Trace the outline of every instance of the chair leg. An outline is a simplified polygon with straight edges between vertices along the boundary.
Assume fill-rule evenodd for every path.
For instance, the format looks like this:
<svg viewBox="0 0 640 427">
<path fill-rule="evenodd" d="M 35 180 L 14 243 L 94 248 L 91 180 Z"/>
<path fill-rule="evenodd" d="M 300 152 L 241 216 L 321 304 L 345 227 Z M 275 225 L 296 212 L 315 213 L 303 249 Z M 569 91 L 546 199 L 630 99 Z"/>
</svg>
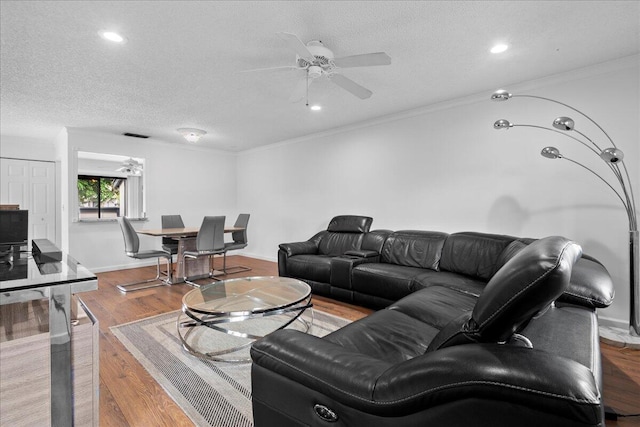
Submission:
<svg viewBox="0 0 640 427">
<path fill-rule="evenodd" d="M 168 258 L 166 259 L 167 265 L 167 280 L 160 279 L 161 274 L 160 265 L 160 256 L 157 259 L 157 273 L 155 278 L 150 279 L 142 281 L 132 283 L 119 285 L 117 287 L 120 291 L 124 293 L 155 287 L 168 285 L 172 285 L 172 276 L 170 271 L 171 263 Z"/>
<path fill-rule="evenodd" d="M 225 274 L 236 274 L 242 272 L 251 271 L 251 268 L 246 266 L 239 265 L 235 266 L 226 267 L 226 252 L 224 253 L 225 261 L 225 269 L 224 267 Z"/>
</svg>

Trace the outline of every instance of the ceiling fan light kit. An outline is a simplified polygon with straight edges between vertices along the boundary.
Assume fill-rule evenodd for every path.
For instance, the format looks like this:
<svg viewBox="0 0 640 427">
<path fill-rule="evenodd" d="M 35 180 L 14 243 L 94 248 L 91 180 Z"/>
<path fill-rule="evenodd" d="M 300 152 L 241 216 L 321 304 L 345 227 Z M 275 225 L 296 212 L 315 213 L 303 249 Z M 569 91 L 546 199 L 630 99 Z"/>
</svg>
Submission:
<svg viewBox="0 0 640 427">
<path fill-rule="evenodd" d="M 135 175 L 139 176 L 142 173 L 144 165 L 136 159 L 130 158 L 123 162 L 120 168 L 116 169 L 116 171 L 124 173 L 128 175 Z"/>
<path fill-rule="evenodd" d="M 201 137 L 207 133 L 206 131 L 198 129 L 192 128 L 180 128 L 176 130 L 189 142 L 194 143 L 198 142 Z"/>
</svg>

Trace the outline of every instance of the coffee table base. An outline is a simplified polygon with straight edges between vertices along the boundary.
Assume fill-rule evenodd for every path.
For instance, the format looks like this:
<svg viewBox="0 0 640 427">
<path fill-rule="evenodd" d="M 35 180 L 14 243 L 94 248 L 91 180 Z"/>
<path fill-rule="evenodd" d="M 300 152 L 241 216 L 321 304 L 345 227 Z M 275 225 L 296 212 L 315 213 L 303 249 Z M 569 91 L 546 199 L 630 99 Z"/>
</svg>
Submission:
<svg viewBox="0 0 640 427">
<path fill-rule="evenodd" d="M 306 333 L 313 324 L 313 309 L 310 310 L 311 319 L 302 318 L 303 313 L 313 306 L 310 297 L 291 306 L 274 310 L 255 313 L 239 312 L 220 315 L 204 314 L 193 311 L 185 307 L 177 320 L 177 329 L 183 348 L 191 354 L 204 359 L 222 362 L 241 363 L 251 362 L 250 357 L 246 351 L 242 355 L 242 350 L 250 347 L 252 343 L 270 333 L 294 325 Z"/>
</svg>

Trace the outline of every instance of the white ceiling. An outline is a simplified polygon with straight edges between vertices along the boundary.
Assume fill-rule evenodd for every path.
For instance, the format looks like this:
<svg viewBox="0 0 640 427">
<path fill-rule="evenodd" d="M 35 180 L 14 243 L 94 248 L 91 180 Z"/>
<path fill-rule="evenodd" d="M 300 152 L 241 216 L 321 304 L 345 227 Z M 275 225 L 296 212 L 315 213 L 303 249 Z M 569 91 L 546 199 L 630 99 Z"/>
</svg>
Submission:
<svg viewBox="0 0 640 427">
<path fill-rule="evenodd" d="M 627 1 L 209 1 L 1 1 L 1 45 L 0 56 L 0 134 L 53 139 L 64 126 L 118 134 L 125 132 L 141 133 L 172 144 L 186 144 L 176 128 L 189 127 L 207 130 L 199 145 L 231 151 L 241 151 L 477 93 L 492 93 L 493 89 L 640 53 L 640 1 Z M 341 73 L 373 91 L 373 97 L 363 101 L 325 80 L 312 83 L 309 94 L 310 102 L 322 104 L 322 112 L 310 112 L 303 103 L 289 102 L 298 71 L 237 73 L 248 69 L 293 65 L 295 56 L 275 33 L 295 33 L 305 42 L 319 39 L 338 57 L 384 50 L 393 60 L 389 66 L 346 69 Z M 129 42 L 115 46 L 97 35 L 104 28 L 121 32 Z M 510 44 L 510 49 L 502 55 L 489 55 L 489 47 L 500 41 Z"/>
</svg>

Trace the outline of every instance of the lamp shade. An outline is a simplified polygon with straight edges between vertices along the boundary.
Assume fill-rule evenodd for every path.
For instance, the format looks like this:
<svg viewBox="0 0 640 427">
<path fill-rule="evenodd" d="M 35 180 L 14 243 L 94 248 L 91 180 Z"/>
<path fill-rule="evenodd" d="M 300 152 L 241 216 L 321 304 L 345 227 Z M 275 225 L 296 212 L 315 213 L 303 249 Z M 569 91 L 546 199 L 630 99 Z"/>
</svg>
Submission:
<svg viewBox="0 0 640 427">
<path fill-rule="evenodd" d="M 513 127 L 513 125 L 509 120 L 503 119 L 498 119 L 494 124 L 494 129 L 508 129 L 512 127 Z"/>
<path fill-rule="evenodd" d="M 553 122 L 553 127 L 560 130 L 567 131 L 573 130 L 575 124 L 572 118 L 561 116 L 563 117 L 557 117 Z"/>
<path fill-rule="evenodd" d="M 624 153 L 619 149 L 611 147 L 605 149 L 601 152 L 600 156 L 605 162 L 612 163 L 617 163 L 622 161 L 624 157 Z"/>
<path fill-rule="evenodd" d="M 496 91 L 492 94 L 491 99 L 495 101 L 505 101 L 511 98 L 512 94 L 505 90 L 500 89 Z"/>
<path fill-rule="evenodd" d="M 562 158 L 562 157 L 558 149 L 554 147 L 549 146 L 544 148 L 541 151 L 541 155 L 546 158 L 553 159 Z"/>
</svg>

